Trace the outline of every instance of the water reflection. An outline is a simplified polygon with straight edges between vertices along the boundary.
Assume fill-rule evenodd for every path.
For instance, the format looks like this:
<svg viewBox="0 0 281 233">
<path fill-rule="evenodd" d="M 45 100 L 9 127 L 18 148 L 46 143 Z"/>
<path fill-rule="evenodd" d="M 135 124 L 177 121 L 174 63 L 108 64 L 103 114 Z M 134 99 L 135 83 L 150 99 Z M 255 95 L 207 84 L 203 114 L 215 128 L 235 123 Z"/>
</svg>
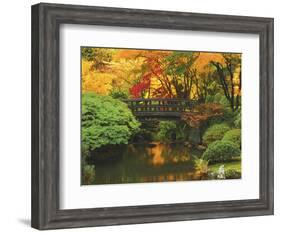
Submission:
<svg viewBox="0 0 281 233">
<path fill-rule="evenodd" d="M 149 162 L 150 164 L 155 166 L 160 165 L 171 163 L 175 163 L 188 161 L 191 158 L 189 153 L 191 153 L 183 146 L 178 145 L 180 144 L 165 144 L 157 142 L 149 144 L 152 146 L 150 148 L 146 148 L 147 152 L 151 157 L 151 161 L 150 159 Z"/>
<path fill-rule="evenodd" d="M 192 180 L 197 180 L 201 177 L 194 171 L 194 164 L 192 160 L 192 155 L 198 155 L 199 151 L 190 150 L 181 143 L 172 143 L 168 144 L 156 142 L 153 142 L 149 144 L 132 144 L 128 145 L 121 157 L 117 160 L 108 161 L 105 163 L 95 163 L 96 175 L 94 184 L 105 184 L 128 183 L 151 182 L 177 181 Z"/>
</svg>

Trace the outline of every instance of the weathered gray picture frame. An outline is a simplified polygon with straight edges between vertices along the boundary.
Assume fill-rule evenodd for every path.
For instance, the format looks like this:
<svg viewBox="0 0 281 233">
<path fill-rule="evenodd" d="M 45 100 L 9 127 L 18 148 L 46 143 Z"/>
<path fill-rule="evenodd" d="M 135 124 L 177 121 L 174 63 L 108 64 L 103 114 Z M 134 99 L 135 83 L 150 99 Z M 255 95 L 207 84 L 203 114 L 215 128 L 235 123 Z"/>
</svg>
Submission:
<svg viewBox="0 0 281 233">
<path fill-rule="evenodd" d="M 273 184 L 273 139 L 274 135 L 273 74 L 273 18 L 267 18 L 219 15 L 128 9 L 67 5 L 48 4 L 40 3 L 32 7 L 32 227 L 39 229 L 50 229 L 110 225 L 189 220 L 264 215 L 273 215 Z M 190 30 L 216 32 L 227 32 L 255 34 L 259 35 L 260 45 L 260 150 L 259 158 L 260 170 L 260 199 L 209 202 L 170 204 L 103 208 L 71 209 L 63 210 L 59 208 L 59 156 L 60 151 L 59 122 L 60 115 L 59 106 L 60 79 L 59 74 L 59 28 L 61 24 L 102 25 L 107 26 L 153 28 L 181 30 Z"/>
</svg>

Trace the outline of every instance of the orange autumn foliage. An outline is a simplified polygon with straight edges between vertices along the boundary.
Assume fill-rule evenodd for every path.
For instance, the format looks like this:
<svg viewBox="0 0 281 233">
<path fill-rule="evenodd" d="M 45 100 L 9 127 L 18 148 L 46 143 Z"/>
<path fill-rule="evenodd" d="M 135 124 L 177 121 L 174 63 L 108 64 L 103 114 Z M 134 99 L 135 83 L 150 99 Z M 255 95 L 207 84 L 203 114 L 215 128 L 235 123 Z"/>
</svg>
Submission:
<svg viewBox="0 0 281 233">
<path fill-rule="evenodd" d="M 200 52 L 200 54 L 196 61 L 195 61 L 194 65 L 199 72 L 203 72 L 207 69 L 210 62 L 211 61 L 219 62 L 223 64 L 224 63 L 224 59 L 222 55 L 222 53 L 218 53 L 214 52 L 215 53 L 204 52 Z"/>
<path fill-rule="evenodd" d="M 219 116 L 220 116 L 223 114 L 223 110 L 221 105 L 220 104 L 212 103 L 204 103 L 206 104 L 201 104 L 196 106 L 192 111 L 188 112 L 183 112 L 181 118 L 183 120 L 188 123 L 189 126 L 194 128 L 198 128 L 201 124 L 203 122 L 207 120 L 212 117 Z"/>
<path fill-rule="evenodd" d="M 215 73 L 216 69 L 210 62 L 220 63 L 224 67 L 226 66 L 224 54 L 217 52 L 182 52 L 183 56 L 173 55 L 181 52 L 175 51 L 128 49 L 109 49 L 106 52 L 110 54 L 111 58 L 106 64 L 106 68 L 102 69 L 95 69 L 92 61 L 84 59 L 81 60 L 82 92 L 94 92 L 101 95 L 108 95 L 114 91 L 120 91 L 124 93 L 129 97 L 152 98 L 183 98 L 199 100 L 206 98 L 208 89 L 215 79 L 219 80 Z M 241 96 L 241 89 L 239 85 L 238 75 L 241 68 L 235 70 L 233 82 L 235 82 L 234 90 L 235 96 Z M 195 58 L 191 63 L 190 54 L 192 54 Z M 231 55 L 239 57 L 239 54 L 231 54 Z M 99 49 L 94 47 L 95 51 Z M 226 77 L 227 83 L 229 78 Z"/>
</svg>

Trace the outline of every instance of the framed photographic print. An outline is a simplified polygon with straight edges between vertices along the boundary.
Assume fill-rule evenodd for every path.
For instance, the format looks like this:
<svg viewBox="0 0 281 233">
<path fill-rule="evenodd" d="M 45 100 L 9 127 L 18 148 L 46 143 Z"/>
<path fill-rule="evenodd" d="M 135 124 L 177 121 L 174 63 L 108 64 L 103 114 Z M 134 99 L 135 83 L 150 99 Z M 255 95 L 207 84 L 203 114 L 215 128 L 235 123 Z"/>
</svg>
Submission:
<svg viewBox="0 0 281 233">
<path fill-rule="evenodd" d="M 264 215 L 273 215 L 273 19 L 269 18 L 205 14 L 52 4 L 40 3 L 32 7 L 32 227 L 39 229 L 48 229 L 125 224 Z"/>
</svg>

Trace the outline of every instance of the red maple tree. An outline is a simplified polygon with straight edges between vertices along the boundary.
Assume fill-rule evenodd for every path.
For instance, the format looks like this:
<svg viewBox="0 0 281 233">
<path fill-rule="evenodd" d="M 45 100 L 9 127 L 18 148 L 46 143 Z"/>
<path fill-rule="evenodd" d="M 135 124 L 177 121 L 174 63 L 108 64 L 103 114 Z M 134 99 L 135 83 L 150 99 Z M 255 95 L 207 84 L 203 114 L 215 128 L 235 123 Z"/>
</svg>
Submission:
<svg viewBox="0 0 281 233">
<path fill-rule="evenodd" d="M 129 89 L 130 93 L 134 98 L 138 98 L 142 97 L 142 96 L 146 90 L 148 90 L 150 87 L 152 74 L 150 73 L 146 73 L 148 74 L 143 75 L 140 81 Z"/>
</svg>

